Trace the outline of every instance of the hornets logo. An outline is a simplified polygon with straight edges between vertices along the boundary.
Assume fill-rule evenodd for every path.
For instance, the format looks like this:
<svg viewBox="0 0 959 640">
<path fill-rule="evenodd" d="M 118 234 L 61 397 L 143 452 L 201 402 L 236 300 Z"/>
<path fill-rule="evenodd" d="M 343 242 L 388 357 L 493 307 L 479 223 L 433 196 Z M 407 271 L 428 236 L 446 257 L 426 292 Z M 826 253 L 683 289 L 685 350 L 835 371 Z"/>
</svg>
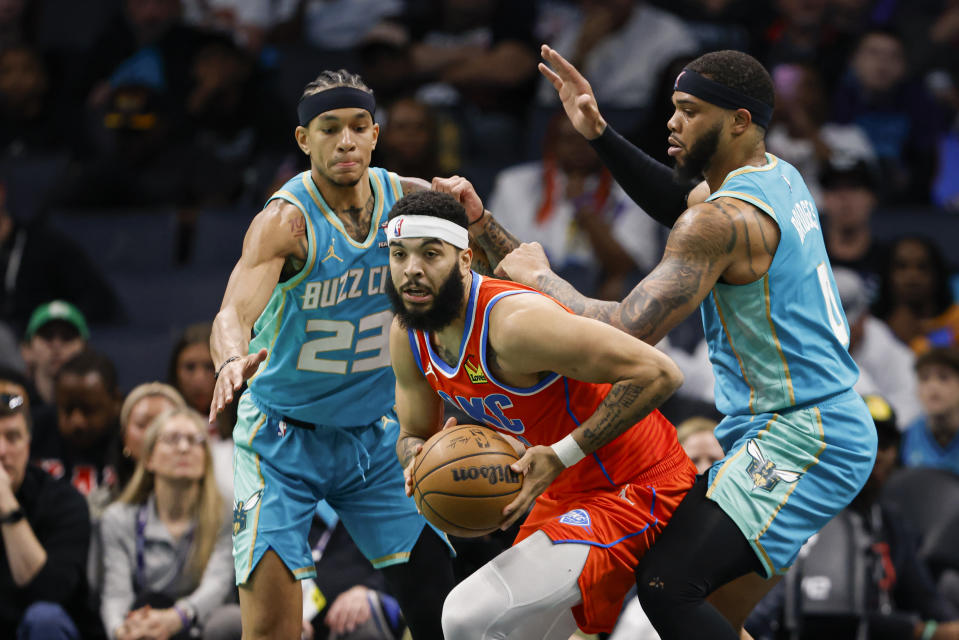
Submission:
<svg viewBox="0 0 959 640">
<path fill-rule="evenodd" d="M 235 502 L 233 514 L 233 536 L 237 535 L 246 528 L 247 522 L 247 513 L 257 506 L 262 496 L 262 489 L 260 489 L 245 500 L 239 500 Z"/>
<path fill-rule="evenodd" d="M 788 483 L 796 482 L 802 474 L 798 472 L 777 469 L 774 462 L 766 459 L 756 440 L 750 440 L 746 446 L 746 451 L 752 459 L 745 471 L 752 481 L 755 489 L 760 488 L 770 493 L 781 481 Z"/>
</svg>

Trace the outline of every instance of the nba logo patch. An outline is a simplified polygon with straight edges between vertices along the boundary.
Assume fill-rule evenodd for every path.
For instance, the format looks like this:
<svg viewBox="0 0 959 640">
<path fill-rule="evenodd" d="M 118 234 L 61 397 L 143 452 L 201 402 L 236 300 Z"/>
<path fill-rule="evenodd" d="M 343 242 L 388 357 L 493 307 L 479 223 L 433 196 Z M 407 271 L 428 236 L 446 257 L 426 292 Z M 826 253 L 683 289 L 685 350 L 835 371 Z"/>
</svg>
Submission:
<svg viewBox="0 0 959 640">
<path fill-rule="evenodd" d="M 287 431 L 287 424 L 284 420 L 280 420 L 278 424 L 277 432 L 277 436 L 281 438 L 284 437 Z"/>
<path fill-rule="evenodd" d="M 584 509 L 575 509 L 566 513 L 559 518 L 559 523 L 588 528 L 591 523 L 588 512 Z"/>
</svg>

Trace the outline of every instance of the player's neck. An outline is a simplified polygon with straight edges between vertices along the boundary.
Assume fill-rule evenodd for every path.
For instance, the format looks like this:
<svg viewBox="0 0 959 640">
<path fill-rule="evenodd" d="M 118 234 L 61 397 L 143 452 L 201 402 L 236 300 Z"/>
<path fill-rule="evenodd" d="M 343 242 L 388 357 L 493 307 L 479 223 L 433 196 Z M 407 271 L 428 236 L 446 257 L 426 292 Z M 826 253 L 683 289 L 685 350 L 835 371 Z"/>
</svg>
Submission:
<svg viewBox="0 0 959 640">
<path fill-rule="evenodd" d="M 465 292 L 464 297 L 460 304 L 459 312 L 454 320 L 442 329 L 432 332 L 434 343 L 437 353 L 448 365 L 453 366 L 457 365 L 458 355 L 461 350 L 466 322 L 466 312 L 468 305 L 468 300 L 472 286 L 473 275 L 471 271 L 464 280 L 464 286 Z"/>
<path fill-rule="evenodd" d="M 725 180 L 729 173 L 746 166 L 754 166 L 758 167 L 767 164 L 766 151 L 764 143 L 761 139 L 758 144 L 745 146 L 731 146 L 724 152 L 718 150 L 704 173 L 705 178 L 709 186 L 711 193 L 717 191 Z"/>
<path fill-rule="evenodd" d="M 352 208 L 363 208 L 372 194 L 368 170 L 363 175 L 355 185 L 344 185 L 336 184 L 320 174 L 313 167 L 311 174 L 313 182 L 322 196 L 324 201 L 336 212 Z"/>
</svg>

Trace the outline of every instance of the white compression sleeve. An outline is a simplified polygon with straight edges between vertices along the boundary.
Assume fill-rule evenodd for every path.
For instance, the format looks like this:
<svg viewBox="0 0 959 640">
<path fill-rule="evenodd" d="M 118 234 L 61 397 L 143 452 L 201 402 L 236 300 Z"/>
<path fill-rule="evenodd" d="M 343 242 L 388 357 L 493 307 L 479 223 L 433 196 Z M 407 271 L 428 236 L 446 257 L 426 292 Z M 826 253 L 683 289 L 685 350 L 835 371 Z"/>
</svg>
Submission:
<svg viewBox="0 0 959 640">
<path fill-rule="evenodd" d="M 566 640 L 577 628 L 570 608 L 581 602 L 578 579 L 589 553 L 589 545 L 570 543 L 553 544 L 545 533 L 538 531 L 517 545 L 506 550 L 458 585 L 447 597 L 443 611 L 443 627 L 446 640 Z"/>
</svg>

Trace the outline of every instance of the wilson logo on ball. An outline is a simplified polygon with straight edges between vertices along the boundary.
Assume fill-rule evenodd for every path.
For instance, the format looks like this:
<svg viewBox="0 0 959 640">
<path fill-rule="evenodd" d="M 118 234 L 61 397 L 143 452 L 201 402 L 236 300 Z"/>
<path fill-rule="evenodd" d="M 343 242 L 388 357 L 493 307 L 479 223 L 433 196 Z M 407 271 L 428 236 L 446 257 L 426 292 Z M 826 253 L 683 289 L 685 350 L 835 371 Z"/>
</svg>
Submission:
<svg viewBox="0 0 959 640">
<path fill-rule="evenodd" d="M 455 468 L 451 469 L 453 480 L 455 482 L 474 480 L 481 478 L 487 479 L 492 486 L 501 483 L 517 484 L 521 482 L 521 476 L 513 471 L 508 465 L 489 465 L 485 466 L 474 466 Z"/>
</svg>

